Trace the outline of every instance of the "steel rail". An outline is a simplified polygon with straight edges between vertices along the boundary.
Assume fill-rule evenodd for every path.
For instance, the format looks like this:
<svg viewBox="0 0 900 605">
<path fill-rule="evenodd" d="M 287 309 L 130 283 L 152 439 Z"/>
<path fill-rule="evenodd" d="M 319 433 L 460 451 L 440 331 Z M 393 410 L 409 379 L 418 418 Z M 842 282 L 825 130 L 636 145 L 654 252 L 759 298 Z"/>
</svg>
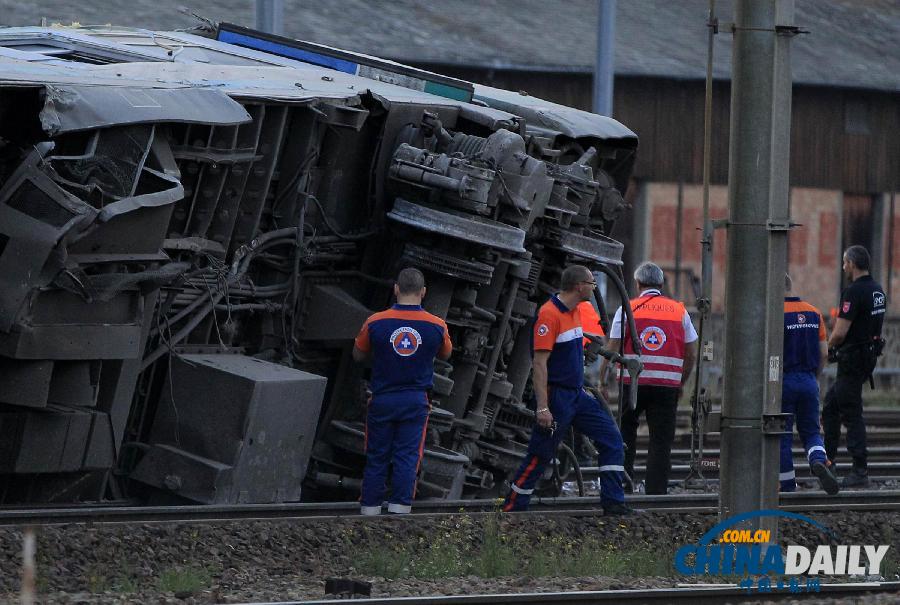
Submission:
<svg viewBox="0 0 900 605">
<path fill-rule="evenodd" d="M 80 524 L 225 522 L 239 520 L 291 519 L 308 521 L 341 518 L 371 519 L 358 516 L 358 504 L 356 502 L 161 506 L 114 506 L 0 509 L 0 526 Z M 781 495 L 780 508 L 790 511 L 883 511 L 900 510 L 900 490 L 844 491 L 832 497 L 818 492 L 800 492 Z M 629 505 L 641 510 L 650 510 L 660 513 L 704 513 L 717 511 L 718 495 L 713 493 L 696 494 L 684 493 L 664 495 L 635 495 L 628 498 Z M 593 516 L 602 514 L 600 497 L 534 497 L 531 510 L 525 513 L 509 513 L 525 515 L 563 514 L 573 516 Z M 499 500 L 422 500 L 415 503 L 413 514 L 394 518 L 414 518 L 427 515 L 478 514 L 493 514 L 499 511 Z"/>
<path fill-rule="evenodd" d="M 764 593 L 750 591 L 732 584 L 720 585 L 681 586 L 676 588 L 529 593 L 484 594 L 445 596 L 429 596 L 353 599 L 354 605 L 406 605 L 413 603 L 420 605 L 499 605 L 527 603 L 538 605 L 576 605 L 598 603 L 621 603 L 625 604 L 662 603 L 669 605 L 721 605 L 727 603 L 750 603 L 804 600 L 809 599 L 849 598 L 869 595 L 900 593 L 900 582 L 865 582 L 821 584 L 818 592 L 805 592 L 793 593 L 788 590 L 774 590 Z M 346 603 L 346 599 L 280 602 L 279 605 L 334 605 Z M 243 605 L 274 605 L 274 603 L 247 603 Z"/>
<path fill-rule="evenodd" d="M 870 461 L 868 465 L 869 478 L 874 481 L 883 481 L 900 477 L 900 461 L 893 461 L 889 462 L 881 461 L 876 462 Z M 679 481 L 687 477 L 690 471 L 690 465 L 682 463 L 673 463 L 669 475 L 670 480 Z M 807 461 L 802 459 L 795 459 L 794 464 L 798 481 L 806 478 L 805 473 L 809 472 L 809 466 Z M 580 469 L 584 477 L 595 477 L 599 475 L 599 466 L 582 466 Z M 636 463 L 634 469 L 636 478 L 643 478 L 646 474 L 646 464 Z M 703 467 L 704 474 L 711 478 L 718 479 L 719 469 L 715 467 Z"/>
</svg>

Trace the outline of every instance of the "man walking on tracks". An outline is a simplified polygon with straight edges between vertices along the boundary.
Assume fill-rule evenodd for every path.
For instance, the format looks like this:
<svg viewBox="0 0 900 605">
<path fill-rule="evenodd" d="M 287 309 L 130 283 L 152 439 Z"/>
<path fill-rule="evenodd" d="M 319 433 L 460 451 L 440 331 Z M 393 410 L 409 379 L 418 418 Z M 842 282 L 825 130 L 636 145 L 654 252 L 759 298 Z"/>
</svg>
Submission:
<svg viewBox="0 0 900 605">
<path fill-rule="evenodd" d="M 585 266 L 573 265 L 565 269 L 561 278 L 561 292 L 554 296 L 539 309 L 533 332 L 533 387 L 536 399 L 536 425 L 533 430 L 525 459 L 516 474 L 503 507 L 504 511 L 526 510 L 535 486 L 547 464 L 554 458 L 559 444 L 571 426 L 591 439 L 598 451 L 601 493 L 601 504 L 606 514 L 628 514 L 634 511 L 625 505 L 622 485 L 623 451 L 621 436 L 614 420 L 604 405 L 584 390 L 583 332 L 578 304 L 589 299 L 596 284 L 592 274 Z"/>
<path fill-rule="evenodd" d="M 453 349 L 445 321 L 421 309 L 421 304 L 426 292 L 424 276 L 418 269 L 408 268 L 401 271 L 394 286 L 397 303 L 389 309 L 369 316 L 355 340 L 353 356 L 357 362 L 372 354 L 371 397 L 368 406 L 366 425 L 366 462 L 361 491 L 361 515 L 380 515 L 389 464 L 393 463 L 391 483 L 392 492 L 388 507 L 388 513 L 410 513 L 414 493 L 416 476 L 423 452 L 428 415 L 430 407 L 427 392 L 433 385 L 433 363 L 435 356 L 448 359 Z"/>
<path fill-rule="evenodd" d="M 819 389 L 817 379 L 827 358 L 824 319 L 818 309 L 797 297 L 791 296 L 792 279 L 786 273 L 785 280 L 784 325 L 784 370 L 782 400 L 782 412 L 793 414 L 793 418 L 787 420 L 785 429 L 787 433 L 781 437 L 780 480 L 780 491 L 793 492 L 796 488 L 795 473 L 792 454 L 792 422 L 796 421 L 797 431 L 801 438 L 812 471 L 825 491 L 832 495 L 839 491 L 839 483 L 829 467 L 831 463 L 827 460 L 819 425 Z"/>
<path fill-rule="evenodd" d="M 871 376 L 884 344 L 881 334 L 886 305 L 886 297 L 882 288 L 870 275 L 870 255 L 863 246 L 853 245 L 844 252 L 842 268 L 850 283 L 842 293 L 838 315 L 829 342 L 829 360 L 838 362 L 836 379 L 827 393 L 823 410 L 824 442 L 828 458 L 834 462 L 837 453 L 841 423 L 847 428 L 847 449 L 853 460 L 852 471 L 842 481 L 842 487 L 864 487 L 868 485 L 866 436 L 866 430 L 862 414 L 862 386 Z"/>
<path fill-rule="evenodd" d="M 682 387 L 690 377 L 696 356 L 696 343 L 698 336 L 683 304 L 663 295 L 660 290 L 664 281 L 663 269 L 651 262 L 644 262 L 633 273 L 640 295 L 629 303 L 634 314 L 635 326 L 642 351 L 634 351 L 632 338 L 623 327 L 625 325 L 621 306 L 616 312 L 610 330 L 609 349 L 616 351 L 623 337 L 625 357 L 639 358 L 644 367 L 638 379 L 638 385 L 631 384 L 630 376 L 625 375 L 625 401 L 629 400 L 629 389 L 638 388 L 636 407 L 632 409 L 625 407 L 622 418 L 622 430 L 626 449 L 625 464 L 626 472 L 633 477 L 637 431 L 642 413 L 646 413 L 650 439 L 647 459 L 646 494 L 667 494 L 671 450 L 675 435 L 676 410 Z M 605 376 L 607 362 L 605 359 L 601 371 L 601 377 Z"/>
</svg>

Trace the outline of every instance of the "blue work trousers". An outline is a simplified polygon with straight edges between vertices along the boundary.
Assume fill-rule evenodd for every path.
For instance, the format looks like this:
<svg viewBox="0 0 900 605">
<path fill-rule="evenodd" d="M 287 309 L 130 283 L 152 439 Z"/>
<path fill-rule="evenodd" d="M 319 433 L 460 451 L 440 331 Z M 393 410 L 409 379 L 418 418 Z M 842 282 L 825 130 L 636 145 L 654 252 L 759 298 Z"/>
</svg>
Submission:
<svg viewBox="0 0 900 605">
<path fill-rule="evenodd" d="M 542 476 L 545 468 L 554 458 L 559 444 L 567 434 L 570 426 L 574 426 L 576 430 L 591 439 L 598 452 L 598 465 L 600 469 L 601 505 L 624 502 L 623 481 L 624 465 L 624 453 L 622 437 L 614 420 L 604 405 L 581 388 L 563 388 L 550 385 L 549 390 L 549 408 L 556 424 L 555 430 L 551 431 L 538 426 L 534 427 L 528 447 L 528 452 L 514 479 L 503 507 L 503 511 L 517 511 L 526 510 L 538 479 Z"/>
<path fill-rule="evenodd" d="M 369 402 L 366 425 L 366 464 L 363 477 L 360 502 L 363 514 L 377 514 L 381 510 L 389 468 L 392 464 L 391 483 L 392 488 L 387 512 L 402 513 L 410 512 L 415 489 L 416 477 L 423 452 L 430 405 L 426 393 L 421 391 L 404 391 L 375 395 Z"/>
<path fill-rule="evenodd" d="M 792 453 L 793 425 L 795 423 L 805 451 L 810 464 L 826 461 L 825 450 L 819 424 L 819 387 L 814 372 L 786 372 L 784 375 L 782 397 L 782 412 L 793 414 L 793 418 L 787 420 L 785 429 L 789 432 L 781 437 L 780 491 L 795 491 L 796 487 Z"/>
</svg>

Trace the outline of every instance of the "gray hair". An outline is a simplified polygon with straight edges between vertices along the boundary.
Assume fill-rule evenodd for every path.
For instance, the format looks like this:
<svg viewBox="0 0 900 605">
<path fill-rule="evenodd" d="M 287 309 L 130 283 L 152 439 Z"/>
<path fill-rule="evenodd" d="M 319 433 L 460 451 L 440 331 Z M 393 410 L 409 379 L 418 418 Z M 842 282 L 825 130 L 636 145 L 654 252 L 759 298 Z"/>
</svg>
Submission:
<svg viewBox="0 0 900 605">
<path fill-rule="evenodd" d="M 651 286 L 662 286 L 664 282 L 664 275 L 662 270 L 659 266 L 652 262 L 647 261 L 640 264 L 634 272 L 634 277 L 635 281 L 642 285 Z"/>
<path fill-rule="evenodd" d="M 844 255 L 848 261 L 853 263 L 858 270 L 868 271 L 870 266 L 871 258 L 869 253 L 866 248 L 860 245 L 852 245 L 844 253 Z"/>
</svg>

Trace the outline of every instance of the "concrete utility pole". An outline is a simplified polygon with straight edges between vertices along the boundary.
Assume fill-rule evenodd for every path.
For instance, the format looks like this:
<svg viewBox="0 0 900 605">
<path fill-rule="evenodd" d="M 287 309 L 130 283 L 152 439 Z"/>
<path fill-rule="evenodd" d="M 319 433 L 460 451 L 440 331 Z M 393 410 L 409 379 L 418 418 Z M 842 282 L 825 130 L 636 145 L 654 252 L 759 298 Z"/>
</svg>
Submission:
<svg viewBox="0 0 900 605">
<path fill-rule="evenodd" d="M 612 117 L 613 105 L 615 29 L 616 0 L 598 0 L 597 51 L 594 70 L 593 91 L 593 113 Z"/>
<path fill-rule="evenodd" d="M 284 11 L 284 4 L 283 0 L 256 0 L 256 29 L 270 34 L 283 35 L 284 33 L 283 21 Z"/>
<path fill-rule="evenodd" d="M 723 518 L 744 512 L 778 507 L 779 438 L 783 425 L 781 406 L 784 278 L 789 225 L 788 182 L 791 99 L 790 43 L 793 34 L 794 0 L 736 0 L 731 91 L 731 109 L 725 329 L 724 394 L 721 431 L 720 514 Z"/>
</svg>

